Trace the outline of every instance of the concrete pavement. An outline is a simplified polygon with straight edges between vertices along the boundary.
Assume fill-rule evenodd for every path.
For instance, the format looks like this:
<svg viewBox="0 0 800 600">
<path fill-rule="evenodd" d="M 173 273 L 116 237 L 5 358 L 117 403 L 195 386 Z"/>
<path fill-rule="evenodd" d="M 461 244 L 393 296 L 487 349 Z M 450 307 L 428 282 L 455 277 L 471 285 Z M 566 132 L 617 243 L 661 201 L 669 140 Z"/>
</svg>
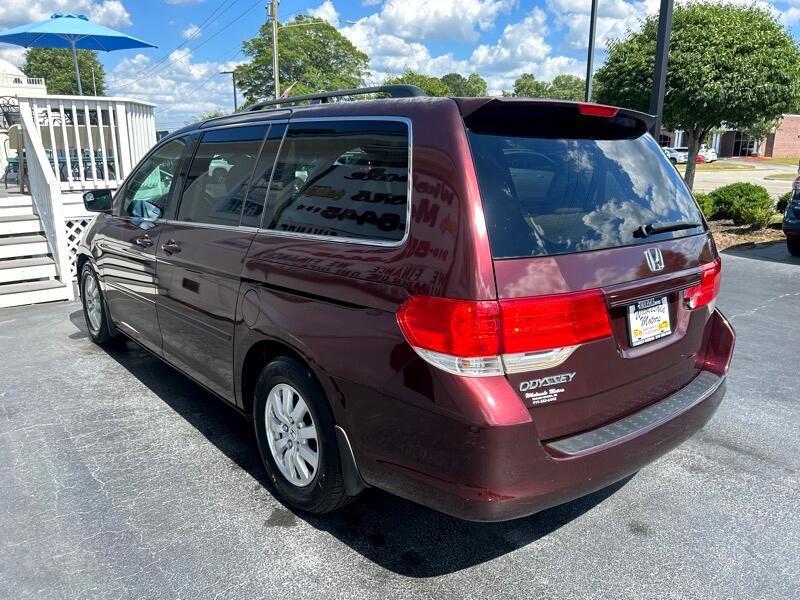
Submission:
<svg viewBox="0 0 800 600">
<path fill-rule="evenodd" d="M 800 598 L 800 404 L 798 400 L 798 303 L 800 299 L 800 259 L 790 259 L 782 244 L 724 255 L 724 282 L 720 303 L 739 335 L 726 399 L 710 425 L 688 442 L 628 480 L 592 496 L 516 521 L 492 525 L 462 522 L 374 490 L 338 514 L 312 519 L 288 511 L 270 494 L 249 427 L 240 416 L 181 375 L 133 345 L 107 353 L 87 340 L 78 302 L 0 310 L 0 598 L 512 598 Z"/>
</svg>

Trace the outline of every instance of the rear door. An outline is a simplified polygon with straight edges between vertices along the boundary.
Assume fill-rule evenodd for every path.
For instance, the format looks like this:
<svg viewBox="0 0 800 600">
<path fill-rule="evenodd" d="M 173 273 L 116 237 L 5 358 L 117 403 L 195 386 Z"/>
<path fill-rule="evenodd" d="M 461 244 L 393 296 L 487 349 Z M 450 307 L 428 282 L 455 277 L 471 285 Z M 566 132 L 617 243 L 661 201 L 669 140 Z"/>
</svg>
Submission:
<svg viewBox="0 0 800 600">
<path fill-rule="evenodd" d="M 160 235 L 166 223 L 165 212 L 169 198 L 173 194 L 179 165 L 188 143 L 187 138 L 180 138 L 166 142 L 157 148 L 137 167 L 115 198 L 114 216 L 108 220 L 96 236 L 99 253 L 97 263 L 103 282 L 106 298 L 115 323 L 120 329 L 157 354 L 161 354 L 161 336 L 156 315 L 156 249 Z"/>
<path fill-rule="evenodd" d="M 269 125 L 256 125 L 221 128 L 204 132 L 197 146 L 186 177 L 174 220 L 164 224 L 157 248 L 159 289 L 157 309 L 163 340 L 163 351 L 166 359 L 223 397 L 233 399 L 232 359 L 234 322 L 242 265 L 256 228 L 240 225 L 250 179 Z"/>
<path fill-rule="evenodd" d="M 553 304 L 536 318 L 540 330 L 556 324 L 562 300 L 596 298 L 598 302 L 585 304 L 590 314 L 580 314 L 580 303 L 567 308 L 573 329 L 564 336 L 553 335 L 550 346 L 505 357 L 509 380 L 532 412 L 542 439 L 557 438 L 613 421 L 669 394 L 688 383 L 697 374 L 703 353 L 709 309 L 691 309 L 686 302 L 686 289 L 699 284 L 701 266 L 714 264 L 716 253 L 700 211 L 680 177 L 645 128 L 645 124 L 634 116 L 582 108 L 575 104 L 501 103 L 465 119 L 479 182 L 493 258 L 499 299 L 525 308 L 525 299 L 552 296 Z M 599 318 L 603 325 L 596 336 L 590 332 Z"/>
</svg>

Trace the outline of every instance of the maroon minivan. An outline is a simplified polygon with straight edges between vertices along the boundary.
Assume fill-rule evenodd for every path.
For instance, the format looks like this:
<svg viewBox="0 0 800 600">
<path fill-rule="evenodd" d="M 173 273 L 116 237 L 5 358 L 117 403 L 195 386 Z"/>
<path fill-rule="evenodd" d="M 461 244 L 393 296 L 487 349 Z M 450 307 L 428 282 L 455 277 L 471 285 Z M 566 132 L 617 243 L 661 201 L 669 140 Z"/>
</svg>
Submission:
<svg viewBox="0 0 800 600">
<path fill-rule="evenodd" d="M 686 186 L 648 133 L 649 115 L 593 104 L 508 98 L 430 98 L 411 86 L 387 86 L 263 102 L 242 113 L 206 121 L 171 134 L 150 151 L 114 195 L 105 189 L 85 194 L 86 207 L 99 213 L 83 236 L 78 261 L 81 295 L 91 338 L 102 344 L 123 333 L 252 418 L 261 455 L 277 494 L 290 506 L 317 514 L 334 510 L 371 485 L 463 519 L 489 521 L 516 518 L 573 499 L 620 480 L 681 443 L 709 420 L 723 397 L 735 332 L 714 305 L 720 286 L 720 258 L 702 215 Z M 333 102 L 366 93 L 389 98 Z"/>
</svg>

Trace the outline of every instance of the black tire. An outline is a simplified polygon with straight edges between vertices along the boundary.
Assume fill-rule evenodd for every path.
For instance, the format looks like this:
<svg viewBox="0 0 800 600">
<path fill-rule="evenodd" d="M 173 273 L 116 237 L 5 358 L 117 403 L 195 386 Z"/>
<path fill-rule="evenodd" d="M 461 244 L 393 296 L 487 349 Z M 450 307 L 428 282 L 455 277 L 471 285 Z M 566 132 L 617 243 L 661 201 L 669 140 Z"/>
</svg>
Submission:
<svg viewBox="0 0 800 600">
<path fill-rule="evenodd" d="M 677 159 L 673 158 L 669 158 L 670 161 L 673 166 L 677 166 Z"/>
<path fill-rule="evenodd" d="M 800 238 L 796 237 L 787 237 L 787 248 L 789 252 L 792 256 L 800 256 Z"/>
<path fill-rule="evenodd" d="M 80 280 L 80 295 L 82 303 L 84 316 L 89 335 L 93 342 L 99 345 L 108 345 L 116 339 L 116 333 L 115 329 L 111 323 L 106 305 L 98 279 L 91 264 L 87 262 L 82 268 Z M 99 316 L 99 326 L 93 325 L 89 312 L 89 305 L 90 301 L 87 297 L 87 279 L 92 278 L 97 291 L 97 299 L 94 301 L 99 302 L 100 309 Z"/>
<path fill-rule="evenodd" d="M 253 418 L 259 451 L 268 475 L 280 499 L 293 508 L 315 514 L 324 514 L 335 510 L 354 500 L 345 491 L 333 415 L 323 390 L 309 369 L 291 357 L 282 356 L 275 359 L 264 367 L 257 380 L 253 405 Z M 294 388 L 304 400 L 317 431 L 316 449 L 318 453 L 317 468 L 310 483 L 303 487 L 293 484 L 281 471 L 275 463 L 269 444 L 265 412 L 269 393 L 279 384 L 286 384 Z"/>
</svg>

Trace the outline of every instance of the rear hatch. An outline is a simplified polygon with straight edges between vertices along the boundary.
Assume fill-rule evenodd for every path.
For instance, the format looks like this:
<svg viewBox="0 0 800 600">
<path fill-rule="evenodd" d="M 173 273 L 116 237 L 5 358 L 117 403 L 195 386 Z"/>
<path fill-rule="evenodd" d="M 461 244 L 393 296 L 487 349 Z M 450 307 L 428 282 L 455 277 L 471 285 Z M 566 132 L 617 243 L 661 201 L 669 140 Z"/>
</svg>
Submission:
<svg viewBox="0 0 800 600">
<path fill-rule="evenodd" d="M 598 427 L 625 416 L 683 387 L 697 375 L 705 350 L 706 329 L 719 279 L 716 251 L 699 208 L 677 172 L 648 133 L 646 115 L 587 104 L 494 100 L 481 102 L 459 101 L 468 135 L 484 209 L 504 327 L 514 329 L 508 318 L 537 333 L 505 348 L 503 358 L 508 379 L 531 412 L 541 438 L 547 440 Z"/>
</svg>

